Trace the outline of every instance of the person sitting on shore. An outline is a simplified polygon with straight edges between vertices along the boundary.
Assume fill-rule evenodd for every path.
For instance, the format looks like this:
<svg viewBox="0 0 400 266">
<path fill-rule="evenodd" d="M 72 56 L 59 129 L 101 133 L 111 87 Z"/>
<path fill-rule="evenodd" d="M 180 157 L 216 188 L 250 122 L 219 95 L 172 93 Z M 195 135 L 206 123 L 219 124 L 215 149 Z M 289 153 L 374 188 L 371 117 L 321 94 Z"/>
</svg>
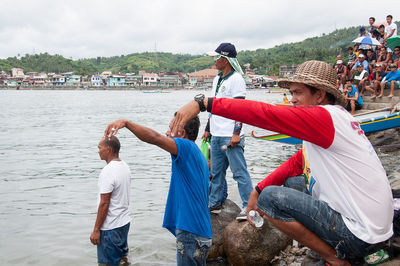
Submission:
<svg viewBox="0 0 400 266">
<path fill-rule="evenodd" d="M 355 71 L 356 71 L 358 66 L 360 65 L 368 72 L 369 70 L 368 63 L 365 59 L 365 55 L 361 53 L 360 53 L 358 57 L 358 61 L 356 61 L 356 62 L 352 68 L 350 72 L 351 77 Z"/>
<path fill-rule="evenodd" d="M 336 63 L 335 69 L 337 74 L 337 87 L 339 90 L 340 86 L 344 87 L 346 80 L 346 79 L 348 75 L 348 70 L 346 66 L 344 65 L 342 60 L 338 60 Z"/>
<path fill-rule="evenodd" d="M 349 69 L 351 69 L 355 63 L 356 57 L 355 53 L 353 51 L 353 47 L 349 47 L 347 48 L 348 52 L 348 65 Z"/>
<path fill-rule="evenodd" d="M 384 89 L 386 88 L 390 88 L 390 93 L 388 96 L 388 98 L 392 98 L 394 95 L 394 89 L 399 89 L 400 85 L 400 70 L 398 69 L 396 64 L 391 64 L 390 66 L 391 72 L 390 72 L 386 75 L 381 83 L 381 90 L 380 95 L 376 96 L 378 97 L 382 97 L 384 94 Z"/>
<path fill-rule="evenodd" d="M 383 66 L 384 70 L 388 65 L 388 62 L 391 57 L 390 53 L 387 52 L 387 48 L 384 46 L 383 45 L 380 49 L 380 51 L 379 55 L 377 59 L 377 63 L 379 63 Z"/>
<path fill-rule="evenodd" d="M 362 98 L 357 89 L 352 83 L 350 79 L 347 79 L 345 88 L 344 93 L 345 98 L 347 103 L 345 107 L 347 111 L 351 111 L 351 114 L 354 116 L 356 110 L 360 110 L 363 106 L 363 102 Z"/>
<path fill-rule="evenodd" d="M 304 245 L 315 251 L 331 265 L 349 265 L 358 261 L 364 262 L 364 257 L 380 249 L 393 234 L 392 226 L 393 214 L 393 200 L 390 185 L 384 169 L 374 149 L 358 123 L 343 107 L 345 100 L 341 93 L 336 88 L 337 74 L 328 63 L 312 60 L 299 65 L 292 79 L 277 81 L 280 88 L 289 88 L 292 96 L 293 107 L 274 106 L 266 103 L 240 99 L 206 98 L 201 101 L 192 101 L 181 107 L 171 125 L 172 135 L 179 136 L 186 121 L 195 116 L 202 110 L 208 110 L 211 114 L 237 120 L 247 124 L 295 137 L 303 140 L 303 147 L 255 187 L 252 191 L 246 211 L 256 210 L 269 219 L 277 228 Z"/>
<path fill-rule="evenodd" d="M 350 79 L 351 79 L 353 84 L 356 85 L 359 90 L 362 90 L 363 86 L 365 86 L 368 79 L 369 74 L 368 73 L 363 67 L 362 65 L 358 65 L 355 72 L 353 72 L 353 73 Z"/>
<path fill-rule="evenodd" d="M 105 131 L 105 137 L 114 136 L 120 128 L 126 128 L 143 141 L 157 146 L 171 154 L 172 166 L 171 181 L 164 216 L 163 227 L 169 230 L 176 238 L 176 251 L 177 265 L 181 266 L 194 265 L 206 265 L 206 260 L 211 243 L 212 233 L 210 213 L 208 207 L 208 194 L 209 176 L 208 163 L 200 150 L 195 143 L 199 130 L 200 122 L 198 117 L 194 117 L 185 123 L 184 128 L 184 134 L 179 138 L 171 138 L 169 132 L 164 136 L 151 129 L 129 121 L 121 119 L 114 122 L 108 125 Z"/>
<path fill-rule="evenodd" d="M 368 51 L 367 49 L 366 61 L 368 62 L 369 68 L 369 73 L 373 72 L 372 71 L 372 68 L 375 66 L 377 58 L 376 59 L 376 55 L 374 51 L 370 49 Z"/>
<path fill-rule="evenodd" d="M 373 92 L 373 94 L 371 97 L 371 99 L 375 99 L 377 97 L 377 93 L 380 88 L 380 85 L 382 80 L 386 75 L 387 74 L 382 68 L 381 64 L 377 63 L 373 69 L 373 72 L 371 78 L 370 85 L 368 85 L 364 87 L 366 91 L 367 90 Z M 361 95 L 363 95 L 363 91 L 362 90 Z"/>
<path fill-rule="evenodd" d="M 392 59 L 394 64 L 398 64 L 400 60 L 400 46 L 396 46 L 394 49 L 394 54 L 393 52 Z"/>
<path fill-rule="evenodd" d="M 283 103 L 286 104 L 290 104 L 290 102 L 287 97 L 285 92 L 283 95 Z"/>
</svg>

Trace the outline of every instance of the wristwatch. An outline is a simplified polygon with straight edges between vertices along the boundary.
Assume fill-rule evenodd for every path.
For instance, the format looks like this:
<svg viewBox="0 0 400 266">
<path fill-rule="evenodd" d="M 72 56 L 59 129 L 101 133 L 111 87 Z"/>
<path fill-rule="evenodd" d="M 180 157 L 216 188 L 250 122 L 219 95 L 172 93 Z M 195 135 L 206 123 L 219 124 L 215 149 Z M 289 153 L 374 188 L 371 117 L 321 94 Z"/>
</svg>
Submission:
<svg viewBox="0 0 400 266">
<path fill-rule="evenodd" d="M 203 94 L 199 94 L 195 96 L 194 99 L 198 104 L 201 112 L 207 111 L 206 110 L 206 108 L 204 104 L 205 95 Z"/>
</svg>

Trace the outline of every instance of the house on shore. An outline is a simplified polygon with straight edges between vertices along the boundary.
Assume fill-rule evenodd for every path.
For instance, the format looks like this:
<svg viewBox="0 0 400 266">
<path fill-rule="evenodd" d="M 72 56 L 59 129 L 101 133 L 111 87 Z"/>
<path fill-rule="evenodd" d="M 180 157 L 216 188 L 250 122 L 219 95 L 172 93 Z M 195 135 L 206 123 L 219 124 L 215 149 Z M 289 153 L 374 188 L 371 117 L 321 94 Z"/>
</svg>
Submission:
<svg viewBox="0 0 400 266">
<path fill-rule="evenodd" d="M 155 73 L 143 73 L 142 78 L 143 76 L 143 85 L 146 86 L 153 86 L 153 87 L 157 86 L 159 78 L 157 74 Z"/>
<path fill-rule="evenodd" d="M 107 86 L 114 87 L 126 86 L 125 77 L 125 75 L 121 74 L 114 74 L 116 75 L 109 76 L 107 80 Z"/>
<path fill-rule="evenodd" d="M 214 68 L 210 68 L 212 69 L 205 69 L 200 71 L 194 72 L 188 74 L 188 82 L 189 86 L 200 88 L 198 87 L 207 88 L 211 88 L 212 86 L 213 79 L 218 75 L 219 71 Z"/>
<path fill-rule="evenodd" d="M 102 86 L 103 84 L 103 80 L 101 76 L 99 75 L 92 75 L 90 78 L 90 85 L 93 86 Z"/>
</svg>

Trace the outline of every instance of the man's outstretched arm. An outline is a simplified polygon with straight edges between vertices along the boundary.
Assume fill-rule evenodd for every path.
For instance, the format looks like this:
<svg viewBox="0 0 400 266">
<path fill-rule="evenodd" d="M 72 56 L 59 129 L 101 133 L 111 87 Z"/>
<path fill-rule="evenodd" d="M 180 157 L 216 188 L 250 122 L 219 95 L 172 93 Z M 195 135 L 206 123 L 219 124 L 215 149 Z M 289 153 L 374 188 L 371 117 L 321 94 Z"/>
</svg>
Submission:
<svg viewBox="0 0 400 266">
<path fill-rule="evenodd" d="M 174 155 L 177 155 L 177 147 L 175 141 L 171 138 L 162 135 L 152 129 L 148 128 L 132 122 L 124 119 L 119 120 L 115 121 L 108 125 L 105 131 L 105 136 L 108 137 L 117 133 L 119 129 L 124 128 L 124 127 L 131 131 L 138 138 L 143 141 L 157 146 L 161 148 Z"/>
</svg>

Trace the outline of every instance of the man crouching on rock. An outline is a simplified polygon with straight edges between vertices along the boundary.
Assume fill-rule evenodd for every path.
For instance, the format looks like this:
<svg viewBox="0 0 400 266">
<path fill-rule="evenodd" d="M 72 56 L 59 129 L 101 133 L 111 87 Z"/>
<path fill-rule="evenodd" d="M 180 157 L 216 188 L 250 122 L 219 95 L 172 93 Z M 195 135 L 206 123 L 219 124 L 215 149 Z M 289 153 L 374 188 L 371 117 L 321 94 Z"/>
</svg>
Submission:
<svg viewBox="0 0 400 266">
<path fill-rule="evenodd" d="M 198 117 L 192 117 L 184 126 L 182 138 L 171 138 L 169 132 L 164 136 L 149 128 L 134 123 L 127 120 L 118 120 L 108 125 L 105 132 L 105 136 L 111 136 L 116 134 L 118 130 L 125 127 L 129 130 L 141 140 L 157 146 L 171 154 L 172 166 L 171 181 L 164 216 L 163 227 L 167 228 L 176 238 L 177 266 L 198 265 L 206 265 L 206 261 L 211 243 L 212 233 L 210 213 L 208 207 L 208 191 L 209 175 L 208 164 L 200 150 L 195 143 L 199 130 L 200 122 Z"/>
<path fill-rule="evenodd" d="M 371 254 L 381 248 L 384 242 L 392 236 L 393 202 L 390 186 L 384 169 L 371 144 L 360 127 L 359 123 L 343 108 L 344 98 L 336 87 L 336 72 L 329 64 L 319 61 L 307 61 L 298 67 L 293 78 L 289 80 L 279 80 L 278 85 L 282 88 L 289 88 L 294 106 L 275 106 L 265 103 L 239 99 L 207 98 L 200 102 L 192 101 L 181 108 L 172 123 L 172 134 L 179 136 L 183 124 L 205 107 L 211 113 L 258 127 L 292 136 L 303 140 L 303 148 L 257 185 L 250 195 L 247 212 L 253 209 L 264 215 L 279 229 L 288 235 L 316 252 L 330 265 L 349 265 L 363 260 L 364 256 Z"/>
</svg>

